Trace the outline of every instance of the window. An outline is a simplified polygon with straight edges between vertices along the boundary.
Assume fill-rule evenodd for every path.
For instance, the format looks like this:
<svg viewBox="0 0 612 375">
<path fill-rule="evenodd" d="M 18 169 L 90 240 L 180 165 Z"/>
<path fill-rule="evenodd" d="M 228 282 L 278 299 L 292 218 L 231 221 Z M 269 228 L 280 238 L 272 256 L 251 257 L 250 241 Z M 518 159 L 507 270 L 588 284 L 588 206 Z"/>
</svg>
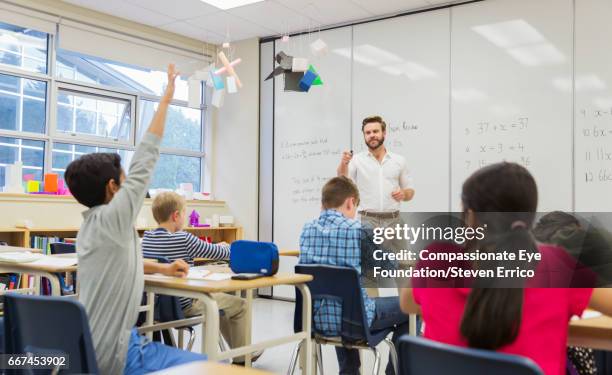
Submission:
<svg viewBox="0 0 612 375">
<path fill-rule="evenodd" d="M 172 105 L 170 105 L 167 113 L 165 133 L 161 146 L 165 148 L 180 149 L 192 151 L 201 151 L 202 147 L 202 111 L 195 109 Z M 152 119 L 159 103 L 146 100 L 141 100 L 139 110 L 139 123 L 141 124 L 139 134 L 139 139 L 142 137 Z"/>
<path fill-rule="evenodd" d="M 129 100 L 121 99 L 78 93 L 66 90 L 58 90 L 57 113 L 57 131 L 61 133 L 65 133 L 73 135 L 88 135 L 119 140 L 129 140 L 131 128 L 131 104 Z"/>
<path fill-rule="evenodd" d="M 3 23 L 0 23 L 0 64 L 8 65 L 30 71 L 46 74 L 47 69 L 48 34 L 30 29 L 24 28 Z"/>
<path fill-rule="evenodd" d="M 116 149 L 93 146 L 63 143 L 59 143 L 55 142 L 53 145 L 52 154 L 52 172 L 56 173 L 63 179 L 65 171 L 69 163 L 81 156 L 90 153 L 103 152 L 118 153 L 121 157 L 121 161 L 123 168 L 127 171 L 133 152 L 131 151 Z"/>
<path fill-rule="evenodd" d="M 164 71 L 159 71 L 132 66 L 82 54 L 60 49 L 57 55 L 57 73 L 59 77 L 91 84 L 97 84 L 141 93 L 152 96 L 161 96 L 164 92 L 168 74 Z M 176 81 L 175 99 L 188 101 L 188 83 L 186 79 L 178 77 Z"/>
<path fill-rule="evenodd" d="M 0 129 L 24 132 L 44 133 L 46 121 L 46 99 L 47 83 L 43 81 L 32 80 L 4 74 L 0 74 Z"/>
<path fill-rule="evenodd" d="M 5 182 L 5 166 L 22 160 L 24 178 L 42 181 L 45 171 L 58 173 L 62 179 L 68 163 L 83 155 L 96 152 L 118 152 L 122 159 L 122 164 L 127 173 L 131 159 L 138 143 L 149 126 L 167 83 L 167 72 L 112 61 L 62 49 L 56 43 L 62 37 L 53 33 L 56 25 L 35 23 L 44 32 L 0 22 L 0 191 Z M 204 109 L 187 108 L 188 88 L 187 79 L 177 78 L 174 101 L 168 110 L 165 135 L 161 147 L 161 155 L 152 179 L 151 187 L 176 189 L 180 183 L 193 183 L 195 190 L 200 190 L 203 182 L 202 170 L 204 154 L 203 143 Z M 186 59 L 182 54 L 176 53 L 177 58 Z M 52 76 L 48 66 L 54 67 Z M 63 33 L 60 26 L 58 34 Z"/>
<path fill-rule="evenodd" d="M 188 157 L 175 155 L 161 154 L 160 158 L 157 164 L 150 187 L 153 188 L 170 188 L 177 189 L 180 183 L 192 183 L 195 191 L 200 191 L 201 158 L 197 157 Z"/>
<path fill-rule="evenodd" d="M 43 179 L 44 155 L 44 142 L 42 141 L 5 137 L 0 137 L 0 186 L 5 186 L 5 167 L 18 161 L 22 161 L 23 165 L 23 179 L 26 180 L 32 179 L 40 181 Z"/>
</svg>

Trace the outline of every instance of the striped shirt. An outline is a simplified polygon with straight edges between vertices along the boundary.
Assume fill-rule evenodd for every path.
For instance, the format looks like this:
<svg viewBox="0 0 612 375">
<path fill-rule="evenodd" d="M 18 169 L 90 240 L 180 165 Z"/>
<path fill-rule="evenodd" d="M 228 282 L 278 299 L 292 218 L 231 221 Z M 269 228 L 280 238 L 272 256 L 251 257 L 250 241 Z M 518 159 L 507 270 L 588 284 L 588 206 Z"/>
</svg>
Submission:
<svg viewBox="0 0 612 375">
<path fill-rule="evenodd" d="M 194 263 L 194 258 L 205 258 L 215 260 L 229 260 L 230 250 L 229 246 L 225 246 L 212 244 L 202 240 L 190 233 L 181 231 L 172 233 L 163 228 L 159 228 L 152 231 L 146 231 L 142 241 L 143 257 L 165 257 L 171 261 L 175 261 L 181 259 L 185 261 L 192 267 Z M 188 308 L 193 301 L 189 298 L 180 298 L 180 302 L 182 309 Z"/>
</svg>

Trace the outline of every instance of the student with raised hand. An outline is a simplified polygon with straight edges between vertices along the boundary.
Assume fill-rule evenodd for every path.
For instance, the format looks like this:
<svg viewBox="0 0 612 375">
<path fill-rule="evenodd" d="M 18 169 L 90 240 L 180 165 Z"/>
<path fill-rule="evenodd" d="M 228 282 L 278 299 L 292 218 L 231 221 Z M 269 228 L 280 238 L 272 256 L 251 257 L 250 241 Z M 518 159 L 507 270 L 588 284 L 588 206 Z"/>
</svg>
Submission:
<svg viewBox="0 0 612 375">
<path fill-rule="evenodd" d="M 144 273 L 160 272 L 169 275 L 181 277 L 186 275 L 189 266 L 182 260 L 167 265 L 144 263 L 135 222 L 144 200 L 152 174 L 159 156 L 159 148 L 164 132 L 167 109 L 174 95 L 175 81 L 178 74 L 172 64 L 168 68 L 168 84 L 154 117 L 133 156 L 127 178 L 121 167 L 119 154 L 97 153 L 85 155 L 69 164 L 65 173 L 65 179 L 72 194 L 78 202 L 90 208 L 82 214 L 84 219 L 77 236 L 78 269 L 80 286 L 79 299 L 87 312 L 99 369 L 102 374 L 140 374 L 206 358 L 202 355 L 180 350 L 157 343 L 149 343 L 145 337 L 138 335 L 135 326 L 144 287 Z"/>
<path fill-rule="evenodd" d="M 422 313 L 425 324 L 424 337 L 438 341 L 460 346 L 492 350 L 529 357 L 548 375 L 560 375 L 565 373 L 568 326 L 570 318 L 575 315 L 580 316 L 587 306 L 608 315 L 612 315 L 612 290 L 587 288 L 497 288 L 483 287 L 482 279 L 475 279 L 469 288 L 426 288 L 413 281 L 413 288 L 402 290 L 400 296 L 401 309 L 406 313 Z M 538 197 L 535 180 L 527 170 L 518 164 L 504 162 L 488 166 L 477 171 L 464 182 L 462 192 L 462 202 L 467 225 L 474 228 L 488 224 L 486 237 L 494 238 L 493 244 L 475 242 L 464 248 L 447 246 L 446 251 L 462 252 L 485 247 L 492 251 L 499 249 L 528 249 L 539 252 L 543 258 L 538 264 L 546 264 L 548 258 L 557 256 L 563 250 L 551 245 L 537 245 L 530 231 L 534 220 Z M 495 215 L 495 222 L 488 222 L 486 213 L 501 212 L 506 215 Z M 536 277 L 539 271 L 536 265 Z"/>
</svg>

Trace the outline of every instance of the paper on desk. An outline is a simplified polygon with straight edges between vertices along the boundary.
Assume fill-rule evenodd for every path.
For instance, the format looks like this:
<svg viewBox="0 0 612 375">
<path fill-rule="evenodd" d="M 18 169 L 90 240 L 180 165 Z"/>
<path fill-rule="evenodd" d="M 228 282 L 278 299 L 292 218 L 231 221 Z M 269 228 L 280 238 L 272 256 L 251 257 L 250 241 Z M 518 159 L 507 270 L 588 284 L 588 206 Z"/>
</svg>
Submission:
<svg viewBox="0 0 612 375">
<path fill-rule="evenodd" d="M 47 256 L 43 256 L 38 259 L 30 263 L 36 265 L 42 266 L 63 267 L 67 267 L 72 266 L 77 264 L 77 257 L 65 257 Z"/>
<path fill-rule="evenodd" d="M 190 269 L 186 278 L 191 279 L 206 279 L 206 276 L 210 274 L 210 270 L 200 269 L 192 269 L 194 268 Z"/>
<path fill-rule="evenodd" d="M 572 320 L 576 320 L 587 319 L 596 318 L 602 316 L 602 315 L 600 312 L 592 310 L 585 310 L 582 315 L 581 317 L 575 316 L 572 317 Z"/>
<path fill-rule="evenodd" d="M 19 263 L 29 263 L 34 261 L 42 257 L 42 254 L 34 254 L 28 251 L 22 252 L 10 252 L 0 253 L 0 261 L 4 262 Z"/>
<path fill-rule="evenodd" d="M 211 273 L 211 274 L 205 277 L 204 279 L 210 281 L 220 281 L 227 280 L 231 279 L 232 274 L 230 273 Z"/>
<path fill-rule="evenodd" d="M 217 281 L 221 281 L 231 279 L 232 273 L 214 273 L 209 270 L 197 267 L 195 267 L 190 269 L 186 277 L 187 279 L 196 280 Z M 162 278 L 173 278 L 172 276 L 168 276 L 158 273 L 154 274 L 149 275 Z"/>
</svg>

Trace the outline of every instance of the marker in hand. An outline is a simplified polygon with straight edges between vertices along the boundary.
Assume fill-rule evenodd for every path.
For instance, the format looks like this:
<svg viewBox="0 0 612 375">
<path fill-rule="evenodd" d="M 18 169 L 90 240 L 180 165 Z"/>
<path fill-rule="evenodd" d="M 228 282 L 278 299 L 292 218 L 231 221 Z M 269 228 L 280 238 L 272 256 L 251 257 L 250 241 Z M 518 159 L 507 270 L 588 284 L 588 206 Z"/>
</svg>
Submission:
<svg viewBox="0 0 612 375">
<path fill-rule="evenodd" d="M 353 156 L 353 150 L 349 150 L 351 151 L 344 151 L 342 155 L 342 163 L 346 165 L 349 163 Z"/>
</svg>

